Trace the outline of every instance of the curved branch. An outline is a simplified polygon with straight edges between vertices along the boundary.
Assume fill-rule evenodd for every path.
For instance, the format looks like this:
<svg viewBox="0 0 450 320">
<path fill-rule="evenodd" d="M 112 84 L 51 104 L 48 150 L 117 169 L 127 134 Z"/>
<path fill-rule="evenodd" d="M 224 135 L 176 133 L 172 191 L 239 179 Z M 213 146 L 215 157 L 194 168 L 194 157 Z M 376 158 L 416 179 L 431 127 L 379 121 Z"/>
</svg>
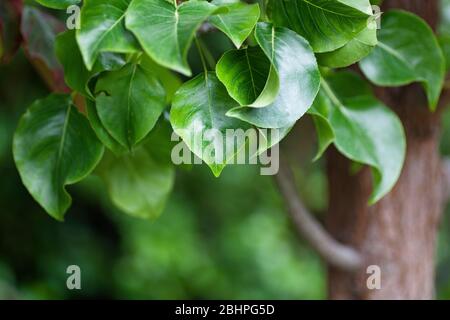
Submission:
<svg viewBox="0 0 450 320">
<path fill-rule="evenodd" d="M 442 164 L 443 184 L 443 191 L 444 201 L 446 202 L 450 200 L 450 158 L 446 157 L 442 159 Z"/>
<path fill-rule="evenodd" d="M 353 271 L 359 268 L 362 264 L 362 257 L 355 249 L 337 242 L 324 228 L 308 211 L 301 201 L 297 193 L 289 166 L 285 162 L 280 162 L 280 172 L 276 176 L 276 180 L 280 191 L 287 205 L 289 213 L 294 223 L 297 230 L 328 264 L 346 271 Z"/>
</svg>

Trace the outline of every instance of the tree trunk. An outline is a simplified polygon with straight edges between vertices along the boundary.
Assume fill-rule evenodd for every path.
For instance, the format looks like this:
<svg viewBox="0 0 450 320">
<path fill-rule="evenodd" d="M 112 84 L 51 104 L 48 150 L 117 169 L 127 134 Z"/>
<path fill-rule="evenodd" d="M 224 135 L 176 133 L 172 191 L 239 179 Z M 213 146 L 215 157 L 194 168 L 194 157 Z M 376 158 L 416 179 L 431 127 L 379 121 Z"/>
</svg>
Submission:
<svg viewBox="0 0 450 320">
<path fill-rule="evenodd" d="M 330 202 L 327 226 L 330 232 L 342 243 L 352 245 L 361 252 L 364 260 L 363 268 L 353 273 L 348 273 L 329 267 L 329 296 L 333 299 L 432 299 L 434 295 L 434 266 L 437 229 L 444 203 L 443 181 L 439 148 L 439 138 L 440 112 L 432 113 L 428 111 L 424 90 L 418 84 L 402 88 L 392 89 L 379 89 L 377 95 L 399 115 L 404 125 L 407 137 L 407 152 L 405 164 L 400 178 L 392 192 L 376 204 L 369 207 L 367 203 L 371 190 L 371 177 L 370 170 L 366 168 L 353 175 L 349 172 L 349 161 L 334 150 L 329 150 L 327 167 L 330 192 Z M 383 9 L 402 8 L 422 16 L 432 27 L 436 26 L 438 15 L 438 0 L 389 0 Z M 379 266 L 381 273 L 381 289 L 369 289 L 367 285 L 367 268 L 372 265 Z"/>
</svg>

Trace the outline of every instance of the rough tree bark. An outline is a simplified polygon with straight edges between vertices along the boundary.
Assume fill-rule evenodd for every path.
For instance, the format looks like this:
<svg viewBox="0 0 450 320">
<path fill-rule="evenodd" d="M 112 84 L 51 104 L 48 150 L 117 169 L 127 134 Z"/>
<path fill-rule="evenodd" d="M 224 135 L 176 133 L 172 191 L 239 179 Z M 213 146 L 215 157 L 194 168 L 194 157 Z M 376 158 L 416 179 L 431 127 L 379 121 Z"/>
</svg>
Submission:
<svg viewBox="0 0 450 320">
<path fill-rule="evenodd" d="M 444 204 L 443 177 L 439 151 L 440 127 L 440 112 L 429 113 L 423 90 L 418 84 L 402 88 L 390 89 L 379 89 L 377 94 L 386 104 L 394 109 L 400 117 L 404 125 L 407 137 L 407 152 L 406 161 L 400 179 L 391 193 L 374 206 L 366 206 L 371 189 L 371 174 L 367 168 L 355 175 L 349 174 L 349 161 L 331 149 L 327 159 L 327 167 L 330 191 L 330 202 L 327 226 L 331 234 L 341 243 L 353 246 L 361 253 L 364 264 L 355 272 L 344 272 L 330 265 L 328 275 L 329 297 L 333 299 L 432 299 L 434 295 L 434 267 L 437 229 Z M 438 0 L 387 0 L 382 11 L 392 8 L 401 8 L 415 13 L 423 17 L 432 27 L 436 26 L 438 18 Z M 366 283 L 368 275 L 366 271 L 369 265 L 378 265 L 381 269 L 381 290 L 368 290 Z"/>
</svg>

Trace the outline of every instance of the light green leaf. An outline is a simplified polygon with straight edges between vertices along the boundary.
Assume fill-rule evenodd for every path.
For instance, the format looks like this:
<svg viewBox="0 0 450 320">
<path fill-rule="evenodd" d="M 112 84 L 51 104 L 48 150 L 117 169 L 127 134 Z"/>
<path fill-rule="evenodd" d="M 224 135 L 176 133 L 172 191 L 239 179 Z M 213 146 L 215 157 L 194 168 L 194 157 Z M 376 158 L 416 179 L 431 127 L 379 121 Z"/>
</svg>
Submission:
<svg viewBox="0 0 450 320">
<path fill-rule="evenodd" d="M 276 26 L 285 26 L 295 31 L 307 39 L 310 43 L 315 52 L 330 52 L 342 47 L 358 35 L 367 25 L 368 19 L 371 16 L 366 11 L 368 0 L 336 0 L 269 0 L 269 10 L 273 21 Z"/>
<path fill-rule="evenodd" d="M 37 202 L 53 217 L 59 220 L 63 220 L 64 215 L 71 203 L 71 198 L 64 186 L 78 182 L 88 175 L 95 167 L 102 157 L 103 147 L 97 139 L 86 118 L 77 111 L 76 107 L 72 104 L 70 96 L 62 95 L 51 95 L 45 99 L 36 101 L 21 118 L 19 125 L 14 136 L 13 151 L 15 162 L 25 186 Z"/>
<path fill-rule="evenodd" d="M 242 106 L 261 107 L 265 107 L 274 101 L 278 93 L 279 87 L 279 80 L 275 69 L 271 67 L 271 63 L 262 49 L 259 47 L 249 47 L 245 49 L 228 51 L 222 57 L 217 64 L 216 69 L 217 76 L 227 89 L 228 93 Z"/>
<path fill-rule="evenodd" d="M 187 60 L 187 53 L 192 41 L 195 32 L 208 17 L 217 10 L 217 7 L 205 1 L 187 1 L 177 6 L 175 1 L 171 2 L 166 0 L 133 0 L 128 11 L 126 19 L 126 25 L 137 37 L 144 50 L 154 61 L 163 66 L 188 76 L 192 75 Z"/>
<path fill-rule="evenodd" d="M 221 14 L 214 15 L 209 18 L 209 22 L 228 36 L 236 47 L 240 48 L 244 41 L 248 38 L 259 19 L 260 15 L 259 4 L 247 4 L 237 0 L 215 0 L 211 3 L 217 6 L 227 8 L 228 12 Z"/>
<path fill-rule="evenodd" d="M 153 219 L 158 217 L 162 213 L 163 209 L 173 187 L 175 176 L 175 171 L 173 166 L 170 162 L 170 151 L 168 154 L 164 147 L 161 151 L 162 145 L 170 146 L 170 132 L 164 128 L 158 128 L 150 134 L 149 139 L 132 153 L 119 157 L 107 154 L 101 164 L 98 171 L 107 186 L 109 195 L 113 203 L 120 209 L 131 216 L 148 219 Z"/>
<path fill-rule="evenodd" d="M 96 104 L 98 115 L 103 125 L 113 138 L 119 142 L 122 146 L 126 147 L 130 150 L 144 138 L 149 133 L 156 123 L 164 108 L 166 98 L 164 89 L 158 79 L 139 65 L 129 63 L 120 70 L 107 73 L 100 77 L 96 86 Z"/>
<path fill-rule="evenodd" d="M 125 64 L 125 60 L 120 55 L 106 52 L 100 54 L 91 72 L 89 71 L 84 64 L 75 36 L 75 31 L 71 30 L 60 34 L 57 37 L 55 45 L 56 54 L 64 69 L 64 78 L 67 85 L 72 89 L 87 97 L 94 98 L 88 86 L 90 79 L 94 76 L 103 71 L 115 70 L 120 68 Z"/>
<path fill-rule="evenodd" d="M 77 33 L 77 39 L 83 58 L 88 70 L 92 69 L 97 58 L 100 52 L 107 52 L 130 53 L 137 51 L 139 47 L 136 40 L 132 34 L 125 29 L 124 21 L 127 10 L 131 0 L 85 0 L 80 16 L 81 26 Z"/>
<path fill-rule="evenodd" d="M 226 115 L 237 118 L 263 128 L 280 128 L 291 127 L 296 121 L 302 117 L 312 104 L 318 92 L 320 85 L 320 75 L 315 57 L 307 41 L 292 31 L 286 28 L 276 28 L 267 23 L 258 23 L 256 28 L 255 35 L 257 41 L 273 65 L 278 74 L 279 80 L 279 92 L 274 102 L 263 108 L 256 108 L 240 107 L 230 110 Z"/>
<path fill-rule="evenodd" d="M 442 51 L 431 28 L 420 18 L 411 13 L 395 10 L 389 12 L 383 16 L 383 24 L 378 36 L 379 41 L 378 45 L 367 58 L 360 62 L 360 67 L 367 78 L 377 85 L 382 86 L 399 86 L 409 84 L 413 82 L 421 82 L 425 88 L 428 98 L 430 109 L 435 110 L 443 86 L 445 74 L 445 62 Z"/>
<path fill-rule="evenodd" d="M 310 112 L 320 123 L 318 130 L 319 136 L 322 135 L 319 153 L 332 141 L 338 150 L 351 160 L 371 166 L 374 180 L 374 187 L 369 202 L 373 204 L 387 194 L 395 184 L 399 177 L 404 162 L 406 150 L 405 134 L 401 123 L 395 113 L 385 106 L 372 95 L 368 86 L 354 73 L 337 73 L 322 81 L 322 89 L 319 96 Z"/>
<path fill-rule="evenodd" d="M 72 5 L 80 4 L 81 0 L 34 0 L 38 3 L 46 7 L 54 9 L 65 9 Z"/>
<path fill-rule="evenodd" d="M 248 124 L 237 119 L 231 118 L 226 116 L 226 112 L 237 105 L 237 104 L 228 94 L 225 88 L 212 71 L 208 73 L 201 74 L 186 83 L 179 89 L 174 98 L 170 116 L 173 129 L 183 140 L 192 152 L 205 162 L 211 169 L 215 176 L 219 176 L 226 164 L 233 160 L 236 152 L 227 148 L 225 138 L 227 129 L 244 130 L 251 128 Z M 237 147 L 238 150 L 245 147 L 245 142 Z"/>
</svg>

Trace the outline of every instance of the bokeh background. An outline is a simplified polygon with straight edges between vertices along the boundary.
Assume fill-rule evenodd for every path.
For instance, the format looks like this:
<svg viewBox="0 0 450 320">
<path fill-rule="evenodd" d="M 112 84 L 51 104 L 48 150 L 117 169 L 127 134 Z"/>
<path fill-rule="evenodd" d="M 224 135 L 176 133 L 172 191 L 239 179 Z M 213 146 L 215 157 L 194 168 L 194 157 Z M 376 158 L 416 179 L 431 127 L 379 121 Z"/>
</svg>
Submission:
<svg viewBox="0 0 450 320">
<path fill-rule="evenodd" d="M 162 216 L 153 222 L 129 217 L 116 209 L 109 201 L 103 184 L 94 174 L 82 183 L 69 187 L 74 201 L 64 223 L 57 222 L 48 216 L 31 197 L 22 185 L 12 159 L 11 142 L 19 117 L 35 99 L 45 97 L 48 93 L 47 87 L 25 57 L 24 52 L 20 51 L 11 63 L 0 67 L 0 299 L 86 299 L 103 298 L 128 299 L 326 299 L 326 268 L 317 256 L 294 231 L 271 177 L 260 176 L 258 167 L 251 166 L 233 166 L 226 168 L 220 179 L 216 179 L 204 165 L 178 169 L 175 189 Z M 309 208 L 321 219 L 327 209 L 327 185 L 322 162 L 312 163 L 315 140 L 311 124 L 307 119 L 302 119 L 283 147 L 291 151 L 289 156 L 300 164 L 295 170 L 301 196 Z M 442 222 L 439 237 L 436 280 L 438 299 L 450 299 L 450 219 L 448 211 Z M 66 267 L 75 264 L 82 269 L 82 290 L 69 291 L 66 287 Z M 218 55 L 229 47 L 228 40 L 215 38 L 205 40 L 210 46 L 213 55 Z M 446 113 L 443 136 L 450 137 L 450 113 Z M 442 142 L 442 154 L 450 154 L 450 142 L 448 138 Z M 198 61 L 193 52 L 190 60 L 194 68 Z"/>
</svg>

